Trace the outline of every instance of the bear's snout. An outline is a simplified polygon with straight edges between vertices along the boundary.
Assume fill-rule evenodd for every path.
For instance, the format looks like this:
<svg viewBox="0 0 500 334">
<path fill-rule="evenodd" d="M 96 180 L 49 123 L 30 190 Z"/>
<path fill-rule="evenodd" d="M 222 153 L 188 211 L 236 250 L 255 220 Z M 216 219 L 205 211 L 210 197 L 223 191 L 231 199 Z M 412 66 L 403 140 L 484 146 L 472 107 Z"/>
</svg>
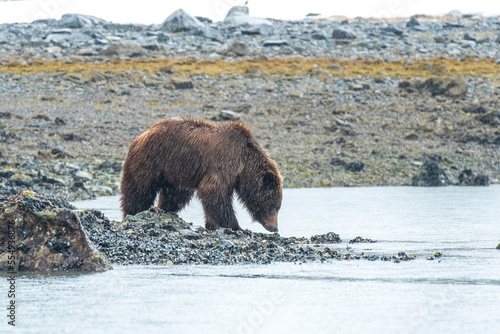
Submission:
<svg viewBox="0 0 500 334">
<path fill-rule="evenodd" d="M 275 214 L 277 215 L 272 216 L 269 220 L 262 224 L 265 229 L 270 232 L 278 232 L 278 221 L 277 216 L 279 215 Z"/>
</svg>

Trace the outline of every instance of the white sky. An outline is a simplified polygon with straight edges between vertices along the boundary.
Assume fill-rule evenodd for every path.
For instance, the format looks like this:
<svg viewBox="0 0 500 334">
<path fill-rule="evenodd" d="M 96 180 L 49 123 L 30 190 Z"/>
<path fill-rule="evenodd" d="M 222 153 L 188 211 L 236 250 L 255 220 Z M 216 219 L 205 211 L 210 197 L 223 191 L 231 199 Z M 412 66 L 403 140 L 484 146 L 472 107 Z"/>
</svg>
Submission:
<svg viewBox="0 0 500 334">
<path fill-rule="evenodd" d="M 170 13 L 179 8 L 183 8 L 192 15 L 208 17 L 216 21 L 222 20 L 231 6 L 244 4 L 245 0 L 168 0 L 137 0 L 131 1 L 121 0 L 31 0 L 29 1 L 20 1 L 0 2 L 0 23 L 23 22 L 31 22 L 37 19 L 48 18 L 54 18 L 59 19 L 64 13 L 76 13 L 93 15 L 109 21 L 120 23 L 142 23 L 146 24 L 161 23 Z M 356 0 L 347 1 L 314 0 L 249 0 L 248 6 L 252 16 L 265 17 L 280 19 L 303 19 L 307 13 L 319 13 L 323 16 L 344 15 L 353 18 L 358 16 L 365 17 L 408 17 L 415 14 L 426 14 L 441 15 L 456 9 L 464 13 L 480 13 L 486 16 L 500 15 L 500 0 L 476 0 L 472 1 L 456 0 Z"/>
</svg>

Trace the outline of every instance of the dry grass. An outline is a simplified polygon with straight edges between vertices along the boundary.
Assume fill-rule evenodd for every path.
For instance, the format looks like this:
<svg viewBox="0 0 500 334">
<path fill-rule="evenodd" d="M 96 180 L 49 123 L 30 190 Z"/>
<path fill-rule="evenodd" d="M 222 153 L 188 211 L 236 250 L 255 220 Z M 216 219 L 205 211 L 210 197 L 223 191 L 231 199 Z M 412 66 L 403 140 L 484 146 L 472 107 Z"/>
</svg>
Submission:
<svg viewBox="0 0 500 334">
<path fill-rule="evenodd" d="M 414 60 L 412 64 L 402 61 L 389 62 L 364 60 L 312 59 L 292 58 L 288 59 L 254 60 L 244 60 L 235 62 L 196 60 L 148 60 L 142 59 L 138 60 L 95 62 L 72 62 L 50 61 L 45 62 L 37 61 L 22 65 L 16 64 L 8 64 L 0 65 L 0 73 L 27 74 L 33 74 L 44 72 L 49 74 L 68 73 L 88 73 L 94 71 L 99 71 L 110 74 L 119 74 L 129 70 L 151 73 L 160 72 L 166 67 L 173 68 L 179 74 L 202 74 L 215 76 L 222 74 L 240 74 L 244 75 L 250 73 L 274 74 L 286 76 L 319 75 L 330 74 L 337 77 L 351 78 L 360 76 L 375 77 L 383 75 L 400 78 L 428 77 L 436 75 L 454 75 L 491 78 L 500 78 L 500 64 L 495 64 L 494 59 L 478 59 L 468 58 L 462 61 L 453 59 L 435 58 L 420 60 Z M 328 69 L 333 65 L 339 66 L 343 69 Z"/>
</svg>

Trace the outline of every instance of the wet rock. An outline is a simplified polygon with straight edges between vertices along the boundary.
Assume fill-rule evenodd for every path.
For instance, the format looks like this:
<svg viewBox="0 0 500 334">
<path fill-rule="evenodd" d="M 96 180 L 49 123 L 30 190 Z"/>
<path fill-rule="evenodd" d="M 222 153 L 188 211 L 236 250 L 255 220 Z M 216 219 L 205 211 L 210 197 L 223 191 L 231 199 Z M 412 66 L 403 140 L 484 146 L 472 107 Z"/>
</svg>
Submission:
<svg viewBox="0 0 500 334">
<path fill-rule="evenodd" d="M 332 33 L 332 38 L 338 40 L 352 40 L 357 38 L 357 35 L 350 31 L 350 30 L 338 28 L 335 28 Z"/>
<path fill-rule="evenodd" d="M 440 77 L 435 77 L 425 80 L 421 85 L 420 83 L 419 88 L 431 92 L 433 96 L 439 95 L 443 95 L 451 97 L 463 97 L 466 95 L 468 88 L 467 84 L 464 80 L 460 78 Z"/>
<path fill-rule="evenodd" d="M 414 176 L 412 180 L 412 186 L 423 186 L 428 187 L 441 186 L 445 186 L 450 184 L 449 179 L 444 170 L 440 169 L 438 162 L 431 160 L 427 160 L 421 168 L 422 172 L 418 176 Z"/>
<path fill-rule="evenodd" d="M 482 174 L 478 174 L 469 169 L 464 169 L 459 175 L 459 183 L 460 185 L 469 186 L 489 186 L 489 177 L 486 175 Z"/>
<path fill-rule="evenodd" d="M 109 262 L 97 249 L 87 236 L 77 215 L 70 210 L 58 208 L 46 198 L 39 196 L 33 192 L 25 191 L 16 196 L 10 197 L 7 203 L 1 208 L 0 217 L 0 246 L 2 250 L 0 254 L 0 271 L 25 271 L 36 272 L 69 270 L 86 271 L 102 271 L 111 269 Z M 15 256 L 16 262 L 14 266 L 9 265 L 8 259 L 11 254 Z"/>
<path fill-rule="evenodd" d="M 349 244 L 360 243 L 375 243 L 378 241 L 374 240 L 366 238 L 363 238 L 359 236 L 357 236 L 357 237 L 349 241 Z"/>
<path fill-rule="evenodd" d="M 349 162 L 344 165 L 344 169 L 348 171 L 355 172 L 359 172 L 363 170 L 365 165 L 363 162 Z"/>
<path fill-rule="evenodd" d="M 171 14 L 161 25 L 160 30 L 169 32 L 174 33 L 183 32 L 204 27 L 204 24 L 199 21 L 199 20 L 192 16 L 182 9 L 178 9 Z"/>
<path fill-rule="evenodd" d="M 326 244 L 331 243 L 341 243 L 342 241 L 339 236 L 339 235 L 332 232 L 327 232 L 329 233 L 319 235 L 315 235 L 311 236 L 311 242 L 316 243 Z"/>
</svg>

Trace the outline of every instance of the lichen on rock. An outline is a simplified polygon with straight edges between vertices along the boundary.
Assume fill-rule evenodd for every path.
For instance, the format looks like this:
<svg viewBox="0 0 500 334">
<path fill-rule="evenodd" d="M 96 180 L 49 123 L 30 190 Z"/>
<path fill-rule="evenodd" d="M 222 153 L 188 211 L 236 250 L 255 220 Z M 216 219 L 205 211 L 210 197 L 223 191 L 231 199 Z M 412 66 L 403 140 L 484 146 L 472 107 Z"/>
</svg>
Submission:
<svg viewBox="0 0 500 334">
<path fill-rule="evenodd" d="M 69 209 L 56 207 L 51 201 L 30 191 L 25 191 L 9 198 L 0 209 L 0 271 L 25 271 L 36 272 L 74 270 L 83 271 L 104 271 L 112 268 L 107 259 L 103 254 L 102 255 L 88 237 L 77 215 Z"/>
</svg>

